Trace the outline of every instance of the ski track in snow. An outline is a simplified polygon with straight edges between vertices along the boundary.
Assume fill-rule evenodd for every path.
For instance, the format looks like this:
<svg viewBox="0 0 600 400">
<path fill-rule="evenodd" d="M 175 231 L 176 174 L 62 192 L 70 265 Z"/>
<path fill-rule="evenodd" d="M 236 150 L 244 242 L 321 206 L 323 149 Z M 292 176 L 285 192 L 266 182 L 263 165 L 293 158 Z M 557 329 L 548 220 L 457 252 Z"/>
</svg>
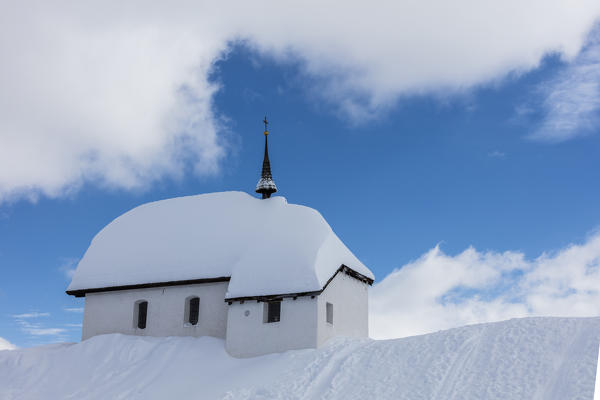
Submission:
<svg viewBox="0 0 600 400">
<path fill-rule="evenodd" d="M 594 318 L 524 318 L 495 323 L 475 325 L 407 338 L 381 341 L 341 338 L 335 339 L 319 350 L 299 350 L 247 359 L 235 359 L 225 353 L 222 340 L 211 338 L 158 338 L 111 335 L 98 336 L 79 344 L 59 344 L 19 350 L 0 351 L 0 398 L 10 400 L 41 399 L 163 399 L 167 398 L 228 399 L 411 399 L 537 399 L 542 400 L 593 399 L 600 332 L 600 317 Z"/>
</svg>

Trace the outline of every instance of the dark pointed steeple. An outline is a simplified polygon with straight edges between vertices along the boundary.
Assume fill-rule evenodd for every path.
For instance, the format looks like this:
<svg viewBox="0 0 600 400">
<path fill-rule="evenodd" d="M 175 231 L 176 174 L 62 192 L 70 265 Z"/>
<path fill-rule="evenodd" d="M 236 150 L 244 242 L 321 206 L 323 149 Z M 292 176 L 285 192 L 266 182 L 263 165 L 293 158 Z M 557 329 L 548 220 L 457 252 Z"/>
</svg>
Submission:
<svg viewBox="0 0 600 400">
<path fill-rule="evenodd" d="M 268 153 L 268 122 L 266 116 L 264 120 L 265 128 L 264 134 L 265 136 L 265 148 L 262 169 L 261 177 L 257 184 L 256 188 L 256 192 L 262 194 L 262 199 L 270 198 L 271 194 L 276 192 L 277 188 L 273 180 L 271 171 L 269 158 Z"/>
</svg>

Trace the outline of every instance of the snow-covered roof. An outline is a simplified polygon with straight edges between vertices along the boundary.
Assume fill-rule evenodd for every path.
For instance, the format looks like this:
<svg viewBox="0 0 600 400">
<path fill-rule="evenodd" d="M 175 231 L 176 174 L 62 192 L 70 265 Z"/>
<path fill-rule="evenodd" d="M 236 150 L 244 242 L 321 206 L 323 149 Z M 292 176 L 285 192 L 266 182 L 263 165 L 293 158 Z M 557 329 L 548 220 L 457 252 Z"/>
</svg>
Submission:
<svg viewBox="0 0 600 400">
<path fill-rule="evenodd" d="M 290 204 L 282 197 L 260 200 L 242 192 L 222 192 L 169 199 L 141 205 L 117 218 L 98 233 L 78 265 L 67 292 L 93 289 L 154 283 L 230 277 L 227 298 L 232 298 L 316 291 L 321 290 L 342 264 L 370 279 L 374 279 L 372 272 L 357 259 L 335 234 L 321 215 L 316 210 L 303 206 Z"/>
</svg>

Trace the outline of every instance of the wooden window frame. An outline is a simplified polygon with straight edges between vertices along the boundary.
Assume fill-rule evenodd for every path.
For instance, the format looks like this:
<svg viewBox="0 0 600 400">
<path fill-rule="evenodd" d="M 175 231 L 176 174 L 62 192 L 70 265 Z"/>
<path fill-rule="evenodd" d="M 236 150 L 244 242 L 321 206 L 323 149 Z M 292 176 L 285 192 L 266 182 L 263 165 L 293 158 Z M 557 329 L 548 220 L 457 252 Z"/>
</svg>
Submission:
<svg viewBox="0 0 600 400">
<path fill-rule="evenodd" d="M 276 323 L 281 321 L 281 305 L 282 301 L 272 301 L 268 302 L 265 302 L 264 310 L 264 314 L 263 323 Z"/>
</svg>

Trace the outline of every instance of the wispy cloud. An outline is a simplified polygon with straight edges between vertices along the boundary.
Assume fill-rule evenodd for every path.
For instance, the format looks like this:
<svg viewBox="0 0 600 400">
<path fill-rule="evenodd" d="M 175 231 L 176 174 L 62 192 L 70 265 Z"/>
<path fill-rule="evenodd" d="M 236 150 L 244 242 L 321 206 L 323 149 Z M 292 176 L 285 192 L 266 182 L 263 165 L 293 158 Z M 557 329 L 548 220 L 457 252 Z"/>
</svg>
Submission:
<svg viewBox="0 0 600 400">
<path fill-rule="evenodd" d="M 16 314 L 12 315 L 15 321 L 20 327 L 21 331 L 28 335 L 35 337 L 45 336 L 46 337 L 51 337 L 55 341 L 62 341 L 66 339 L 65 333 L 67 332 L 67 329 L 59 327 L 48 327 L 37 319 L 50 317 L 50 313 L 46 312 L 30 312 L 28 313 Z"/>
<path fill-rule="evenodd" d="M 417 259 L 394 271 L 372 288 L 370 299 L 370 327 L 372 336 L 378 338 L 400 337 L 430 332 L 468 324 L 495 321 L 512 318 L 537 315 L 552 316 L 600 316 L 600 231 L 581 244 L 572 244 L 561 250 L 543 254 L 532 260 L 526 258 L 522 253 L 515 251 L 498 252 L 490 251 L 481 252 L 471 247 L 456 256 L 447 255 L 437 246 Z"/>
<path fill-rule="evenodd" d="M 28 319 L 44 317 L 49 317 L 51 313 L 43 312 L 32 312 L 28 313 L 18 314 L 12 315 L 13 318 L 18 319 Z"/>
<path fill-rule="evenodd" d="M 63 273 L 68 279 L 72 279 L 76 269 L 79 259 L 77 258 L 64 258 L 59 268 L 59 271 Z"/>
<path fill-rule="evenodd" d="M 507 155 L 503 152 L 501 152 L 497 150 L 495 150 L 488 153 L 488 157 L 495 158 L 503 158 Z"/>
<path fill-rule="evenodd" d="M 82 313 L 84 312 L 84 308 L 82 307 L 67 307 L 63 308 L 64 311 L 74 313 Z"/>
<path fill-rule="evenodd" d="M 66 329 L 62 328 L 44 328 L 33 326 L 29 327 L 23 327 L 23 330 L 27 333 L 34 336 L 58 336 L 66 332 Z"/>
<path fill-rule="evenodd" d="M 544 98 L 542 105 L 545 115 L 541 125 L 530 135 L 532 139 L 549 142 L 560 142 L 579 136 L 585 135 L 600 129 L 598 125 L 600 121 L 600 26 L 598 26 L 590 33 L 587 43 L 581 52 L 556 78 L 540 87 L 541 92 Z"/>
</svg>

